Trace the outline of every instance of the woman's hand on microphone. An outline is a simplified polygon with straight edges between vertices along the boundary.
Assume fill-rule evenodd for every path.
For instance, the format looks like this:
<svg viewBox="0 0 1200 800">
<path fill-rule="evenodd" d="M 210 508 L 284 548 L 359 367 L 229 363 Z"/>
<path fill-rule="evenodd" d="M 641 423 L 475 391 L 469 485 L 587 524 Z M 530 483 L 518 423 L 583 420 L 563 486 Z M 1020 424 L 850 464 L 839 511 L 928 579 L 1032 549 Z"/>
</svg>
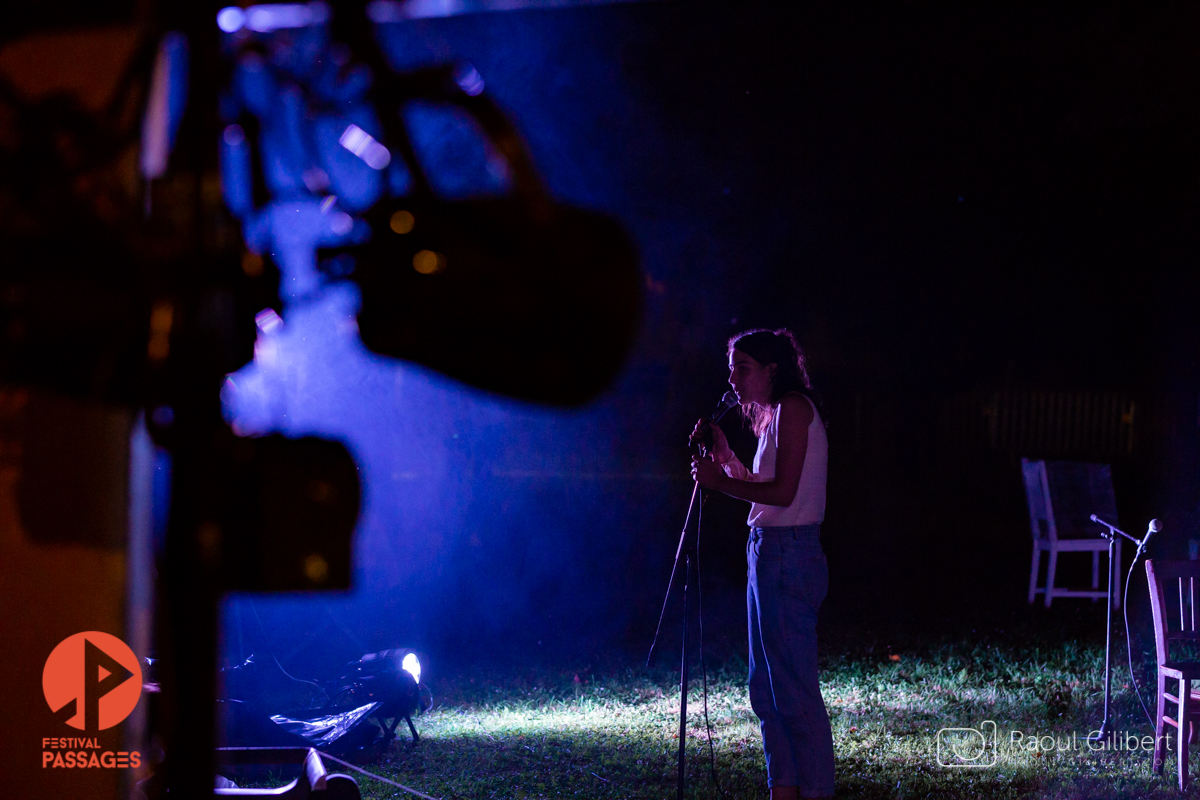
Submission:
<svg viewBox="0 0 1200 800">
<path fill-rule="evenodd" d="M 702 442 L 706 433 L 711 432 L 711 442 L 710 453 L 718 464 L 723 464 L 731 459 L 734 455 L 722 430 L 719 425 L 712 423 L 705 419 L 699 419 L 689 439 L 692 444 Z"/>
<path fill-rule="evenodd" d="M 719 484 L 728 478 L 723 469 L 709 457 L 693 456 L 691 470 L 692 477 L 702 487 L 708 489 L 717 489 Z"/>
</svg>

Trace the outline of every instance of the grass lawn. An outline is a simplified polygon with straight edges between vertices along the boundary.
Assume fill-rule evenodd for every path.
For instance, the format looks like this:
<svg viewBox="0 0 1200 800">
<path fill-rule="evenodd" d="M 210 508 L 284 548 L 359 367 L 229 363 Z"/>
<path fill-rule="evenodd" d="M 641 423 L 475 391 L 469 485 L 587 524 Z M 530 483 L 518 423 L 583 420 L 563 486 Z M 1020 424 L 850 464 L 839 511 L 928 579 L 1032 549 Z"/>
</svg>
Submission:
<svg viewBox="0 0 1200 800">
<path fill-rule="evenodd" d="M 1103 645 L 1040 637 L 970 635 L 966 638 L 893 649 L 865 645 L 831 649 L 823 659 L 822 686 L 834 730 L 838 797 L 1122 798 L 1179 797 L 1174 778 L 1175 758 L 1168 757 L 1163 778 L 1153 773 L 1151 751 L 1141 748 L 1152 732 L 1129 683 L 1123 646 L 1114 648 L 1114 692 L 1120 741 L 1116 747 L 1092 750 L 1084 740 L 1103 715 Z M 439 798 L 674 798 L 678 699 L 671 673 L 641 669 L 603 670 L 579 669 L 463 672 L 435 680 L 438 706 L 416 721 L 423 738 L 417 746 L 398 740 L 376 758 L 359 761 L 365 768 Z M 708 739 L 701 707 L 698 668 L 689 699 L 688 797 L 768 798 L 757 722 L 748 703 L 743 664 L 733 656 L 709 671 L 709 712 L 720 792 L 710 778 Z M 948 768 L 938 764 L 938 730 L 955 727 L 980 729 L 988 743 L 981 753 L 975 733 L 942 733 L 942 760 L 986 762 L 982 768 Z M 408 797 L 391 787 L 358 775 L 365 798 Z M 1142 684 L 1143 696 L 1152 703 L 1153 686 Z"/>
</svg>

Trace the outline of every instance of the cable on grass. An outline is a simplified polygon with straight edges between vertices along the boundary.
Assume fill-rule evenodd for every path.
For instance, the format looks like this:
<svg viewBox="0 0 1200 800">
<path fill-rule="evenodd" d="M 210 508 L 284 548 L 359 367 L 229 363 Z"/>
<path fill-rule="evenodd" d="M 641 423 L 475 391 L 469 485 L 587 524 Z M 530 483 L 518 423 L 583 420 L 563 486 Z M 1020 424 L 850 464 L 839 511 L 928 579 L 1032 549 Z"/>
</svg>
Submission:
<svg viewBox="0 0 1200 800">
<path fill-rule="evenodd" d="M 328 759 L 358 772 L 373 779 L 400 789 L 424 800 L 441 800 L 391 780 L 362 769 L 350 763 L 330 755 L 322 751 L 317 751 L 319 756 Z"/>
</svg>

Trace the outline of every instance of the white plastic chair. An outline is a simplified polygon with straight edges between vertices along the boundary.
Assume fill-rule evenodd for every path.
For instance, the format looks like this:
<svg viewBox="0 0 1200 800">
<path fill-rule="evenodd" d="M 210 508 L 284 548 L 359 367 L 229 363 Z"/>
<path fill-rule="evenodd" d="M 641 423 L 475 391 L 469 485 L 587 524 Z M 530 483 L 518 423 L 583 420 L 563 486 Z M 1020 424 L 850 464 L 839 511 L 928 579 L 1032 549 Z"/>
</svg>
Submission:
<svg viewBox="0 0 1200 800">
<path fill-rule="evenodd" d="M 1080 519 L 1056 519 L 1047 462 L 1022 458 L 1021 462 L 1030 516 L 1033 544 L 1028 600 L 1032 605 L 1038 592 L 1044 593 L 1044 605 L 1049 608 L 1054 597 L 1107 598 L 1107 590 L 1099 589 L 1099 564 L 1101 552 L 1108 553 L 1108 540 L 1101 538 L 1060 536 L 1060 525 L 1065 522 L 1071 532 L 1082 532 L 1088 529 L 1088 513 L 1079 512 Z M 1051 462 L 1052 466 L 1087 468 L 1088 485 L 1069 487 L 1075 492 L 1089 496 L 1093 508 L 1091 512 L 1114 523 L 1116 519 L 1115 500 L 1108 466 L 1065 462 Z M 1090 552 L 1092 556 L 1092 573 L 1091 590 L 1071 590 L 1054 585 L 1059 552 Z M 1113 606 L 1119 609 L 1121 599 L 1120 570 L 1109 564 L 1108 569 L 1113 585 Z M 1049 553 L 1045 585 L 1038 587 L 1038 577 L 1042 550 Z M 1121 564 L 1121 540 L 1115 542 L 1114 557 L 1115 564 Z M 1093 523 L 1089 523 L 1098 531 L 1103 529 Z"/>
</svg>

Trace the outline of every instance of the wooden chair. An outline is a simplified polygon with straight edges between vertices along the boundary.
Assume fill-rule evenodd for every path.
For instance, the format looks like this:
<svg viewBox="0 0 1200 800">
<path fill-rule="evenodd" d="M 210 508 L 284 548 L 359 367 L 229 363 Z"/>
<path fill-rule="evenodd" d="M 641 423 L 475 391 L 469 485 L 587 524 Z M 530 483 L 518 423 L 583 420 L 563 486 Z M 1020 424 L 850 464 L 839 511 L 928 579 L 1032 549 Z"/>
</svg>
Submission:
<svg viewBox="0 0 1200 800">
<path fill-rule="evenodd" d="M 1156 561 L 1147 559 L 1145 563 L 1154 623 L 1157 663 L 1158 685 L 1154 758 L 1154 769 L 1161 774 L 1164 762 L 1164 724 L 1175 727 L 1177 736 L 1178 786 L 1182 790 L 1188 785 L 1188 746 L 1194 737 L 1195 727 L 1200 720 L 1200 692 L 1191 689 L 1190 681 L 1200 678 L 1200 660 L 1174 661 L 1170 656 L 1171 642 L 1200 642 L 1196 611 L 1197 591 L 1200 587 L 1200 561 Z M 1177 694 L 1168 694 L 1167 680 L 1178 681 Z M 1176 704 L 1175 714 L 1170 716 L 1165 713 L 1166 701 Z M 1173 628 L 1176 606 L 1178 610 L 1179 628 Z"/>
<path fill-rule="evenodd" d="M 1062 462 L 1033 461 L 1023 458 L 1021 462 L 1030 517 L 1033 545 L 1028 601 L 1032 605 L 1038 592 L 1044 593 L 1044 604 L 1048 608 L 1055 597 L 1107 598 L 1107 591 L 1099 588 L 1099 556 L 1108 550 L 1108 541 L 1097 536 L 1104 528 L 1089 520 L 1091 513 L 1116 523 L 1116 506 L 1109 465 Z M 1054 586 L 1059 552 L 1090 552 L 1092 556 L 1092 573 L 1091 590 L 1071 590 Z M 1118 609 L 1121 601 L 1120 570 L 1113 566 L 1121 564 L 1121 541 L 1118 537 L 1114 552 L 1114 563 L 1108 565 L 1109 579 L 1114 581 L 1113 606 Z M 1042 551 L 1049 552 L 1045 586 L 1037 586 Z"/>
</svg>

